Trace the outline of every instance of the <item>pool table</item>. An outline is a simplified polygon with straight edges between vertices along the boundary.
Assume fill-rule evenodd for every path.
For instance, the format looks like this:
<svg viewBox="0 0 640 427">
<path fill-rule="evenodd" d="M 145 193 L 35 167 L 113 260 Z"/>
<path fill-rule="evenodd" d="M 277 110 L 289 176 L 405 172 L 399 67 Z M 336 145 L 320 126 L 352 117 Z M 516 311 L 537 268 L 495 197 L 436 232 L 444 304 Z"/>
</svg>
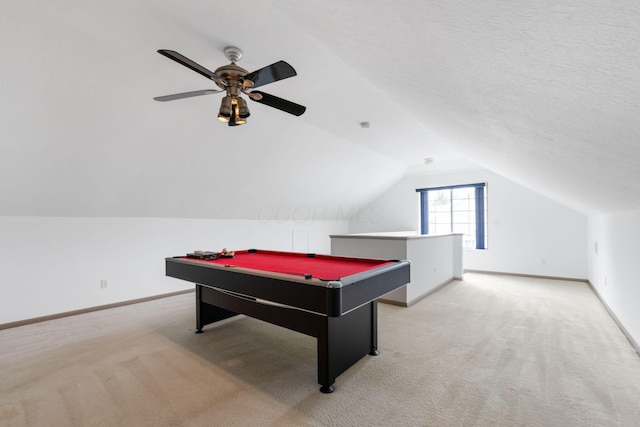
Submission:
<svg viewBox="0 0 640 427">
<path fill-rule="evenodd" d="M 377 298 L 410 282 L 410 265 L 408 261 L 374 259 L 250 249 L 235 252 L 234 257 L 203 260 L 182 256 L 166 258 L 166 276 L 196 283 L 196 333 L 201 333 L 205 325 L 240 314 L 272 323 L 317 338 L 318 382 L 323 393 L 332 393 L 335 378 L 367 354 L 377 355 Z"/>
</svg>

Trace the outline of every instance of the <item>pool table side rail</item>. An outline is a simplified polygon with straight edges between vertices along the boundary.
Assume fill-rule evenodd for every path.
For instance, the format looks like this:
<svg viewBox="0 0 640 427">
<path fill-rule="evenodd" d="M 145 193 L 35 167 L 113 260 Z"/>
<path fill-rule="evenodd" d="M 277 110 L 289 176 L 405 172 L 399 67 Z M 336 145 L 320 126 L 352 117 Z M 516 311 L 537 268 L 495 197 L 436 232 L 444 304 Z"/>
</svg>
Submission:
<svg viewBox="0 0 640 427">
<path fill-rule="evenodd" d="M 401 287 L 410 282 L 410 261 L 398 261 L 391 264 L 386 264 L 380 267 L 362 272 L 348 277 L 342 280 L 341 314 L 344 314 L 358 307 L 371 301 L 376 300 L 384 295 Z"/>
<path fill-rule="evenodd" d="M 326 313 L 327 307 L 327 300 L 326 287 L 314 286 L 301 286 L 302 281 L 295 280 L 289 281 L 278 278 L 274 275 L 256 274 L 254 270 L 232 267 L 227 268 L 219 266 L 214 267 L 205 263 L 195 263 L 176 258 L 166 258 L 166 275 L 198 284 L 206 285 L 253 297 L 291 306 L 297 306 L 306 310 L 321 313 Z"/>
<path fill-rule="evenodd" d="M 399 261 L 349 276 L 338 282 L 323 282 L 316 279 L 306 279 L 298 276 L 278 274 L 236 267 L 229 267 L 185 259 L 181 257 L 166 258 L 166 275 L 198 284 L 206 285 L 314 312 L 333 317 L 339 316 L 410 282 L 409 261 Z"/>
</svg>

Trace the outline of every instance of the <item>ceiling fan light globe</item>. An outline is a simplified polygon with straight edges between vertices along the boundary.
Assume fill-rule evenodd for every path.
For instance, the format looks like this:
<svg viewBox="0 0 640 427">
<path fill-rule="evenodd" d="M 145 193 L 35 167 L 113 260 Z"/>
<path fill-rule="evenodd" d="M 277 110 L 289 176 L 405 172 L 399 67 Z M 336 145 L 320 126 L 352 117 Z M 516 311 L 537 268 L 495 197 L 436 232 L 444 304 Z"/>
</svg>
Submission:
<svg viewBox="0 0 640 427">
<path fill-rule="evenodd" d="M 241 116 L 241 110 L 242 112 L 241 106 L 244 102 L 246 108 L 246 102 L 241 98 L 234 98 L 233 103 L 231 120 L 237 125 L 241 125 L 246 124 L 246 117 Z"/>
<path fill-rule="evenodd" d="M 244 119 L 250 116 L 250 112 L 246 102 L 247 101 L 240 97 L 237 100 L 237 116 Z"/>
<path fill-rule="evenodd" d="M 232 100 L 230 96 L 226 96 L 222 98 L 221 105 L 219 110 L 218 119 L 225 122 L 228 122 L 232 114 Z"/>
</svg>

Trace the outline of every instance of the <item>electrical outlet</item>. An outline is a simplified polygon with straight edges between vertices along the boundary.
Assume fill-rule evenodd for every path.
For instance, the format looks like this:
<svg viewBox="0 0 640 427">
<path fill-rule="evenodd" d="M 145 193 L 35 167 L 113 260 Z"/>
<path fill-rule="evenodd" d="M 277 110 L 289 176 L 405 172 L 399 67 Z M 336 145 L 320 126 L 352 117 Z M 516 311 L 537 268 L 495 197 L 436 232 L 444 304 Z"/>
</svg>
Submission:
<svg viewBox="0 0 640 427">
<path fill-rule="evenodd" d="M 101 280 L 100 283 L 100 287 L 101 289 L 105 289 L 108 288 L 108 281 L 106 280 Z"/>
</svg>

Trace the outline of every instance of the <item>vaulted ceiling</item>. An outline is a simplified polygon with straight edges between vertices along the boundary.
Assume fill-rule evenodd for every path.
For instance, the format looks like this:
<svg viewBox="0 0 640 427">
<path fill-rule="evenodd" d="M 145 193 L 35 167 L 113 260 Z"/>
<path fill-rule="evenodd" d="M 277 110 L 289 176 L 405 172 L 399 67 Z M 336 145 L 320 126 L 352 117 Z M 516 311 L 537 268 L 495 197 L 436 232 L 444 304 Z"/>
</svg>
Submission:
<svg viewBox="0 0 640 427">
<path fill-rule="evenodd" d="M 113 0 L 106 2 L 71 0 L 5 0 L 0 15 L 0 215 L 204 217 L 209 218 L 259 218 L 266 208 L 319 209 L 329 215 L 363 206 L 407 174 L 430 174 L 484 167 L 586 214 L 640 208 L 640 3 L 635 0 L 611 2 L 569 0 L 524 2 L 430 1 L 337 1 L 251 0 L 238 3 L 203 0 Z M 216 119 L 221 93 L 164 103 L 152 100 L 156 96 L 214 87 L 211 81 L 156 53 L 156 49 L 173 49 L 212 70 L 228 62 L 221 51 L 230 44 L 245 51 L 239 65 L 251 71 L 282 59 L 294 66 L 299 75 L 261 88 L 266 92 L 307 106 L 307 112 L 299 118 L 251 101 L 247 126 L 227 127 Z M 434 163 L 425 166 L 424 157 L 433 157 Z"/>
</svg>

